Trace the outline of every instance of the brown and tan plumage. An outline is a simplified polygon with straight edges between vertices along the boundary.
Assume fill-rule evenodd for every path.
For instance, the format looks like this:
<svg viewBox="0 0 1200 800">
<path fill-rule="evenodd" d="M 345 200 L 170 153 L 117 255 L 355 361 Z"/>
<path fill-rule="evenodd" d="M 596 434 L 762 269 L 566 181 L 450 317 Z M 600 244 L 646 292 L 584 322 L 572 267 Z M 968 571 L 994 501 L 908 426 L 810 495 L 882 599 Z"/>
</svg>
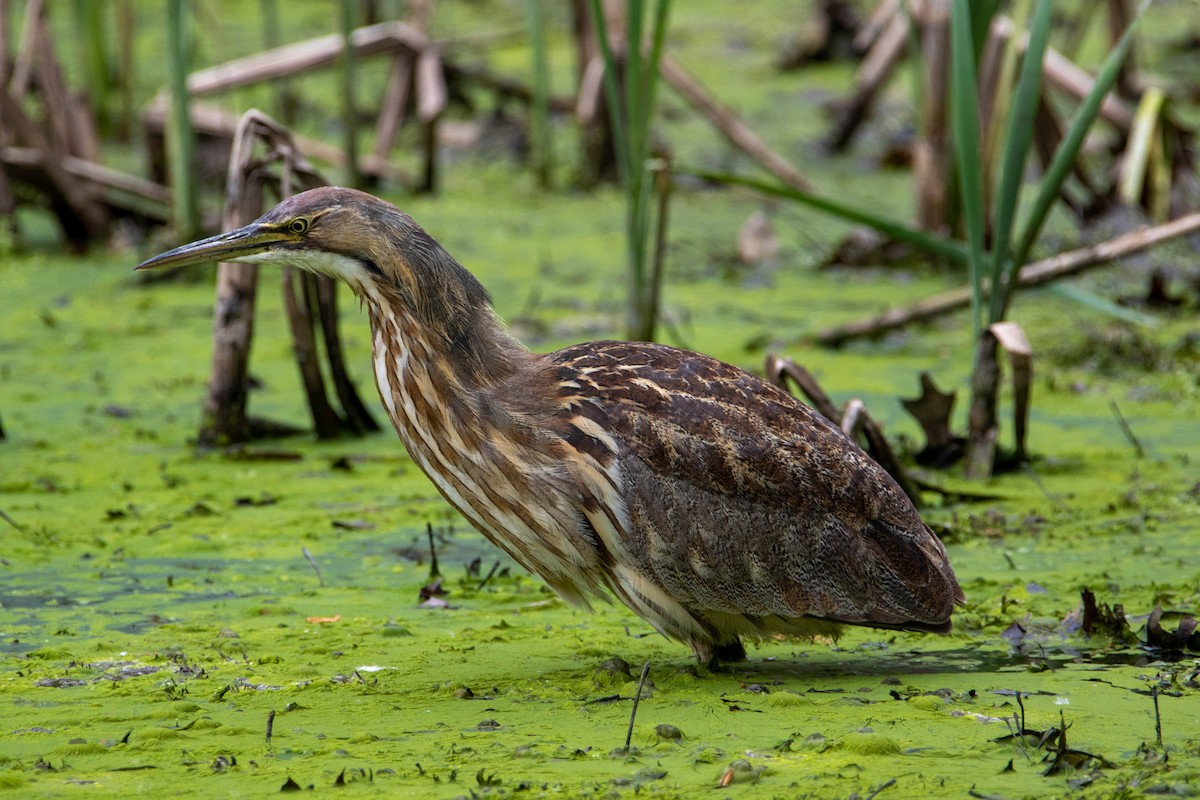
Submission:
<svg viewBox="0 0 1200 800">
<path fill-rule="evenodd" d="M 144 262 L 138 269 L 209 261 L 282 262 L 344 280 L 365 302 L 371 321 L 375 378 L 384 406 L 411 456 L 455 508 L 491 541 L 573 603 L 612 593 L 666 636 L 687 643 L 702 662 L 742 656 L 740 636 L 835 633 L 842 623 L 946 633 L 953 607 L 964 599 L 942 546 L 892 479 L 834 426 L 790 395 L 733 366 L 699 354 L 654 344 L 610 341 L 584 343 L 546 355 L 530 353 L 503 329 L 482 286 L 408 216 L 386 202 L 354 190 L 325 187 L 294 196 L 243 229 L 184 246 Z"/>
</svg>

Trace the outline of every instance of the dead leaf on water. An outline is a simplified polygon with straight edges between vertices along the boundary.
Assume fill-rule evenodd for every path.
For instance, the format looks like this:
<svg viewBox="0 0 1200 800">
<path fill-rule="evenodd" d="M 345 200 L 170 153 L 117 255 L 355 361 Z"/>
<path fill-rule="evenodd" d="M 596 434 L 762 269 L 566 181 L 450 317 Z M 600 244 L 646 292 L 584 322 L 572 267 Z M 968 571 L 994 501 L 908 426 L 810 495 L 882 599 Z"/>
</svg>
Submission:
<svg viewBox="0 0 1200 800">
<path fill-rule="evenodd" d="M 1163 628 L 1162 621 L 1164 614 L 1162 607 L 1156 605 L 1149 617 L 1146 624 L 1146 644 L 1150 647 L 1171 651 L 1200 650 L 1200 636 L 1197 632 L 1198 624 L 1196 619 L 1191 616 L 1182 616 L 1175 631 L 1168 631 Z"/>
</svg>

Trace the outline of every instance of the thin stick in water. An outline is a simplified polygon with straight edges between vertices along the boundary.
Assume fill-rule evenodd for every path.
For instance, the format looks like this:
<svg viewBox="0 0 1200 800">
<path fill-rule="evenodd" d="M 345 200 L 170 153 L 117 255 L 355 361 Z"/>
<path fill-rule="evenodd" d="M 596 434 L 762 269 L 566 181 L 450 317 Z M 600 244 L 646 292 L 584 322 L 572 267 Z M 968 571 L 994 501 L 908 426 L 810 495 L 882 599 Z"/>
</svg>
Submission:
<svg viewBox="0 0 1200 800">
<path fill-rule="evenodd" d="M 268 712 L 265 739 L 266 742 L 269 746 L 273 733 L 273 723 L 275 718 L 276 712 L 273 708 Z"/>
<path fill-rule="evenodd" d="M 430 575 L 430 582 L 440 577 L 440 570 L 437 558 L 433 531 L 431 522 L 427 522 L 427 535 L 431 560 Z"/>
<path fill-rule="evenodd" d="M 1157 684 L 1151 687 L 1151 695 L 1154 707 L 1155 719 L 1156 743 L 1158 748 L 1161 750 L 1163 746 L 1162 727 L 1159 703 L 1159 692 Z"/>
<path fill-rule="evenodd" d="M 323 577 L 318 565 L 313 557 L 306 547 L 302 546 L 302 552 L 306 559 L 307 559 L 314 570 L 318 579 L 320 587 L 325 587 Z"/>
<path fill-rule="evenodd" d="M 1034 483 L 1045 498 L 1055 505 L 1055 507 L 1064 512 L 1070 512 L 1070 507 L 1064 503 L 1060 496 L 1050 492 L 1030 465 L 1027 463 L 1023 465 L 1022 470 Z"/>
<path fill-rule="evenodd" d="M 1144 458 L 1145 451 L 1142 444 L 1131 428 L 1115 400 L 1110 400 L 1110 408 L 1123 434 L 1133 447 L 1137 458 Z"/>
<path fill-rule="evenodd" d="M 0 519 L 2 519 L 18 531 L 23 531 L 23 529 L 11 516 L 1 509 L 0 510 Z"/>
<path fill-rule="evenodd" d="M 638 705 L 642 696 L 642 692 L 650 669 L 650 661 L 647 661 L 642 668 L 637 690 L 634 698 L 627 734 L 623 750 L 627 753 L 630 747 Z"/>
<path fill-rule="evenodd" d="M 490 581 L 496 573 L 500 565 L 500 561 L 498 559 L 492 566 L 489 572 L 479 584 L 476 590 L 478 591 L 483 589 Z"/>
<path fill-rule="evenodd" d="M 881 785 L 867 796 L 866 800 L 871 800 L 885 790 L 895 785 L 897 781 L 894 777 Z"/>
</svg>

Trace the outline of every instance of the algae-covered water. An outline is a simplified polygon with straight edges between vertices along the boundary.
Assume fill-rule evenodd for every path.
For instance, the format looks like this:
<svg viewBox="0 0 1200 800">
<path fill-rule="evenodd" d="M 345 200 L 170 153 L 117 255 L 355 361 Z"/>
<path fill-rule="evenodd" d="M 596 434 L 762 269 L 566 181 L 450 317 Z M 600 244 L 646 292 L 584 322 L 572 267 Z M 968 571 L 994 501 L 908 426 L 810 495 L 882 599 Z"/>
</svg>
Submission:
<svg viewBox="0 0 1200 800">
<path fill-rule="evenodd" d="M 601 606 L 592 615 L 567 607 L 457 521 L 389 434 L 323 445 L 300 437 L 260 445 L 241 455 L 197 454 L 189 447 L 205 373 L 210 289 L 203 285 L 136 288 L 127 274 L 130 259 L 106 254 L 90 260 L 12 259 L 1 269 L 9 298 L 0 343 L 5 428 L 0 506 L 21 529 L 5 526 L 0 565 L 0 784 L 19 794 L 121 796 L 148 790 L 243 796 L 297 784 L 325 789 L 343 783 L 433 797 L 475 794 L 691 796 L 727 781 L 721 796 L 865 796 L 884 787 L 895 796 L 962 796 L 965 788 L 1000 797 L 1185 790 L 1200 767 L 1200 700 L 1195 653 L 1152 650 L 1079 631 L 1079 590 L 1089 586 L 1102 604 L 1122 603 L 1135 633 L 1153 607 L 1193 612 L 1200 597 L 1200 499 L 1194 462 L 1197 400 L 1175 388 L 1184 378 L 1152 371 L 1108 376 L 1050 366 L 1036 393 L 1032 469 L 979 486 L 941 475 L 948 484 L 992 492 L 1003 499 L 932 509 L 969 599 L 949 638 L 853 630 L 837 643 L 764 642 L 732 673 L 696 670 L 685 648 L 663 640 L 620 606 Z M 895 373 L 896 392 L 912 393 L 900 372 L 937 359 L 932 333 L 884 347 L 801 354 L 842 398 L 861 374 Z M 276 297 L 267 291 L 256 354 L 255 412 L 302 421 Z M 1046 776 L 1058 740 L 1008 739 L 1019 692 L 1031 732 L 1068 725 L 1067 747 L 1095 756 Z M 426 524 L 432 525 L 448 607 L 421 608 L 420 589 L 431 581 Z M 359 375 L 366 375 L 364 320 L 348 309 L 345 322 Z M 628 752 L 622 752 L 640 666 L 651 668 Z M 1114 398 L 1147 452 L 1138 459 L 1106 406 Z M 720 326 L 723 313 L 695 306 L 693 328 Z M 746 290 L 726 301 L 752 315 L 758 290 Z M 882 400 L 877 413 L 898 430 L 912 427 Z M 751 366 L 755 360 L 736 346 L 714 352 Z M 1034 319 L 1062 312 L 1030 305 Z M 1159 691 L 1160 747 L 1152 691 Z M 795 288 L 781 275 L 771 292 Z"/>
<path fill-rule="evenodd" d="M 321 444 L 304 435 L 256 444 L 244 451 L 199 453 L 192 447 L 208 370 L 212 301 L 211 281 L 140 286 L 129 271 L 148 250 L 103 252 L 72 258 L 41 249 L 0 259 L 0 528 L 0 792 L 16 797 L 257 796 L 294 788 L 423 797 L 1101 797 L 1196 794 L 1200 788 L 1200 661 L 1194 649 L 1146 646 L 1148 615 L 1160 606 L 1167 635 L 1200 609 L 1200 360 L 1194 295 L 1151 327 L 1130 327 L 1048 293 L 1021 295 L 1013 309 L 1036 350 L 1030 467 L 981 484 L 939 472 L 930 481 L 987 499 L 951 503 L 930 493 L 926 516 L 942 534 L 968 599 L 946 638 L 853 629 L 837 642 L 770 641 L 751 646 L 749 662 L 711 674 L 618 604 L 584 612 L 565 605 L 456 518 L 390 433 Z M 798 344 L 807 333 L 958 283 L 935 270 L 820 272 L 814 263 L 845 229 L 786 205 L 768 208 L 783 248 L 775 270 L 746 274 L 729 265 L 739 224 L 761 204 L 753 196 L 693 189 L 676 193 L 666 295 L 669 340 L 757 370 L 768 345 L 805 363 L 839 402 L 857 395 L 905 448 L 919 448 L 918 430 L 896 401 L 916 394 L 919 370 L 958 392 L 960 425 L 970 351 L 964 315 L 833 353 Z M 450 163 L 439 199 L 395 198 L 492 290 L 499 312 L 537 350 L 621 331 L 621 209 L 616 194 L 543 193 L 510 164 L 468 157 Z M 771 43 L 771 21 L 754 15 L 720 27 L 698 5 L 676 10 L 678 49 L 715 88 L 743 101 L 788 153 L 846 198 L 887 198 L 904 217 L 908 176 L 875 172 L 861 156 L 815 158 L 819 118 L 785 130 L 778 101 L 812 102 L 814 89 L 770 70 L 768 49 L 746 51 L 746 42 Z M 274 275 L 265 273 L 253 360 L 252 414 L 303 425 L 306 420 Z M 1086 278 L 1088 288 L 1109 297 L 1141 292 L 1155 265 L 1177 275 L 1176 292 L 1197 278 L 1193 246 L 1178 242 L 1137 263 Z M 365 316 L 347 298 L 342 304 L 348 363 L 374 409 Z M 667 94 L 672 130 L 693 159 L 721 156 Z M 753 88 L 741 94 L 697 52 L 717 42 Z M 1084 630 L 1083 589 L 1130 627 Z M 425 603 L 431 572 L 429 530 L 442 574 L 440 602 Z M 628 750 L 624 748 L 638 676 L 650 664 Z"/>
</svg>

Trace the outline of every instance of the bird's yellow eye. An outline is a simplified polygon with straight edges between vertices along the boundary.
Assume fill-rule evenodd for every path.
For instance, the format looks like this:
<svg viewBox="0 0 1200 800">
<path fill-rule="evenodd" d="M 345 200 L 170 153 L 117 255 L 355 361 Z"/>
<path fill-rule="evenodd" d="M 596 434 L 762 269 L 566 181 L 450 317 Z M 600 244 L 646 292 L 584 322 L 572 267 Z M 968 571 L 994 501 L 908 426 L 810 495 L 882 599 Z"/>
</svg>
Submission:
<svg viewBox="0 0 1200 800">
<path fill-rule="evenodd" d="M 299 217 L 290 221 L 287 225 L 287 229 L 291 234 L 301 235 L 307 232 L 310 226 L 310 222 L 308 218 L 304 217 Z"/>
</svg>

